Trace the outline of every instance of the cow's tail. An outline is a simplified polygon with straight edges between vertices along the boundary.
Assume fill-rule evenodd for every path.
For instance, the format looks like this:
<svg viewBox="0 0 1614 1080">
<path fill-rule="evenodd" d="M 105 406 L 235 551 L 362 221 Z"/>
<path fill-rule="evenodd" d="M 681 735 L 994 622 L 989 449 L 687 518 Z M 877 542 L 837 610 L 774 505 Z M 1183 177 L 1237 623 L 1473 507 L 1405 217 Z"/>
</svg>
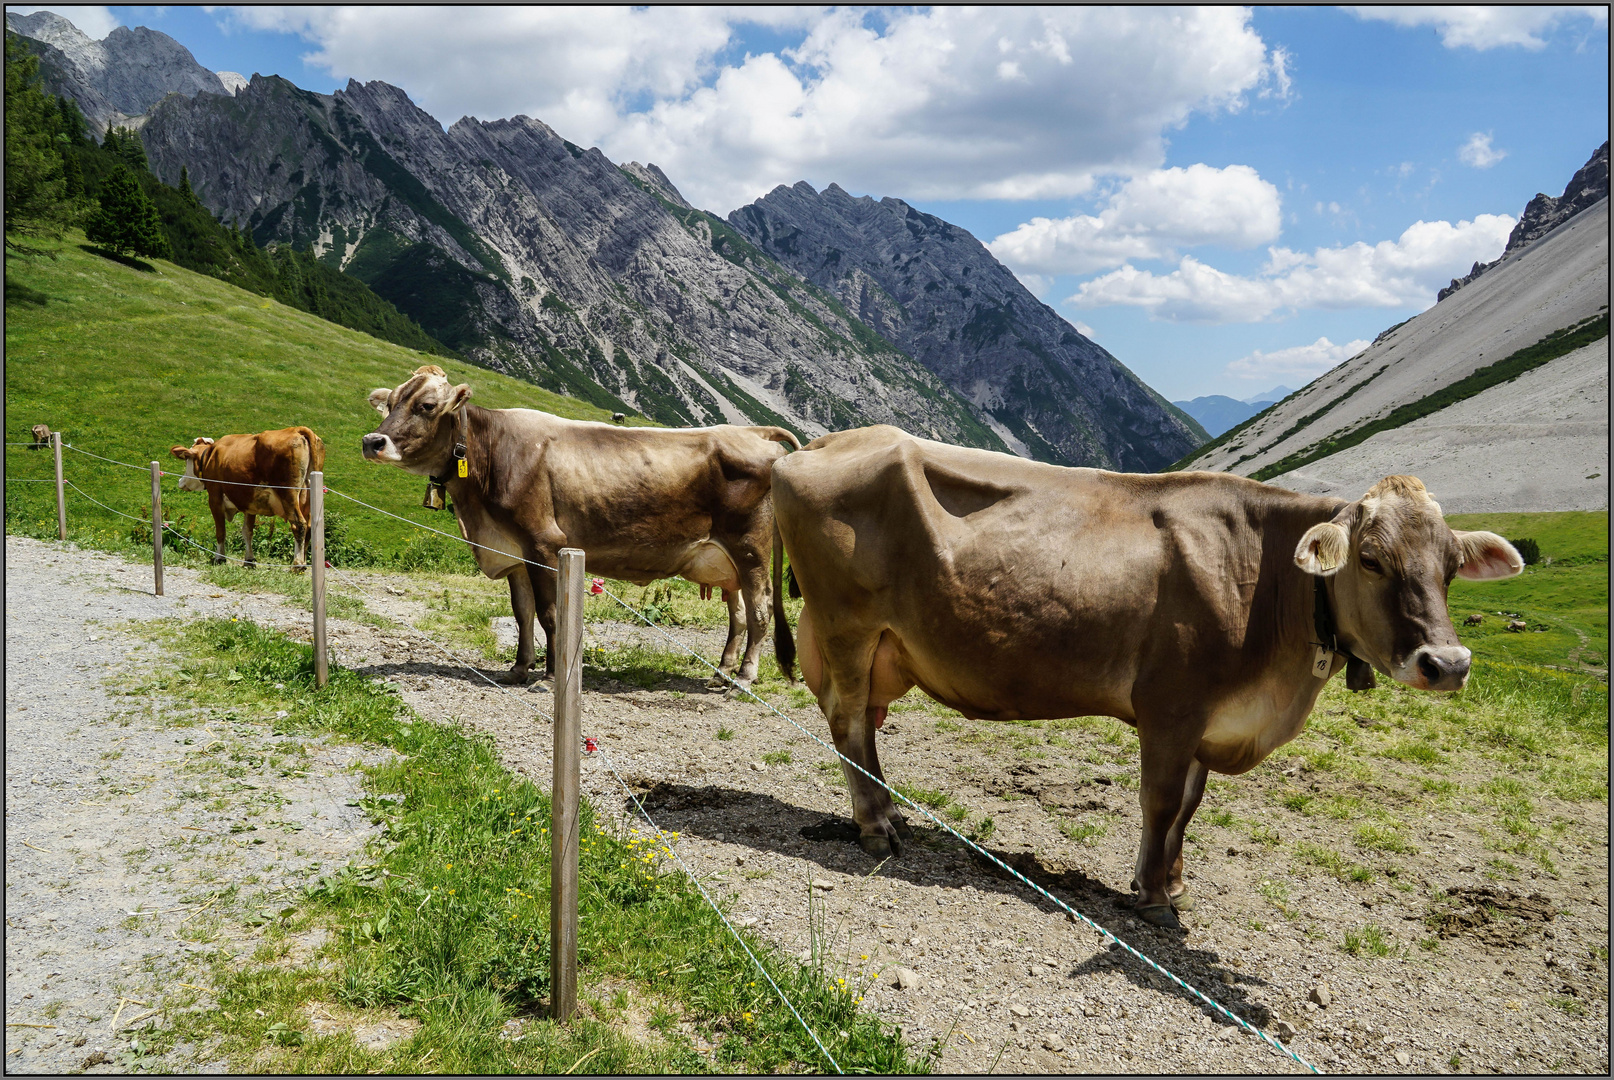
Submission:
<svg viewBox="0 0 1614 1080">
<path fill-rule="evenodd" d="M 796 646 L 787 617 L 782 577 L 784 561 L 783 539 L 776 518 L 773 524 L 773 543 L 772 596 L 776 660 L 787 680 L 793 684 L 795 680 L 794 670 L 796 655 Z"/>
<path fill-rule="evenodd" d="M 311 495 L 308 490 L 309 482 L 309 473 L 317 471 L 323 473 L 325 453 L 322 440 L 310 429 L 306 427 L 295 428 L 306 440 L 308 447 L 307 465 L 300 481 L 304 490 L 298 501 L 302 504 L 301 514 L 307 524 L 311 522 Z"/>
<path fill-rule="evenodd" d="M 774 441 L 787 446 L 792 451 L 801 449 L 801 445 L 795 434 L 784 428 L 775 426 L 754 426 L 750 429 L 765 440 Z"/>
</svg>

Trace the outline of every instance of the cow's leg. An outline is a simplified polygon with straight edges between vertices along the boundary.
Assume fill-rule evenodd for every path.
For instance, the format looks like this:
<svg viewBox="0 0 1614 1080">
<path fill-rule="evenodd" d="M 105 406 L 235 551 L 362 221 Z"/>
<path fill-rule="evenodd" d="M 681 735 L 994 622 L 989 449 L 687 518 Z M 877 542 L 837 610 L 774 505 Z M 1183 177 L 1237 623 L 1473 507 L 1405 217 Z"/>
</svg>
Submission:
<svg viewBox="0 0 1614 1080">
<path fill-rule="evenodd" d="M 733 675 L 738 666 L 747 613 L 747 601 L 739 590 L 722 589 L 722 595 L 729 611 L 729 623 L 728 634 L 719 667 L 720 674 L 715 673 L 707 684 L 710 689 L 726 689 L 730 682 L 723 675 Z M 749 685 L 750 680 L 742 678 L 737 680 L 742 685 Z"/>
<path fill-rule="evenodd" d="M 215 564 L 221 564 L 226 562 L 226 527 L 227 521 L 222 498 L 217 492 L 209 492 L 209 505 L 215 524 L 216 547 L 215 552 L 211 561 Z"/>
<path fill-rule="evenodd" d="M 832 736 L 852 798 L 854 819 L 860 828 L 859 844 L 868 854 L 881 859 L 901 854 L 904 838 L 911 832 L 895 809 L 878 762 L 874 739 L 878 720 L 882 719 L 889 699 L 876 705 L 872 692 L 883 667 L 877 661 L 882 638 L 820 640 L 813 621 L 805 609 L 798 623 L 797 638 L 803 659 L 804 678 L 817 695 Z"/>
<path fill-rule="evenodd" d="M 1191 910 L 1192 901 L 1183 879 L 1183 842 L 1186 829 L 1201 802 L 1208 777 L 1208 768 L 1196 757 L 1191 761 L 1178 814 L 1167 835 L 1166 857 L 1169 865 L 1167 891 L 1174 908 L 1182 911 Z"/>
<path fill-rule="evenodd" d="M 553 679 L 556 673 L 557 657 L 556 652 L 558 576 L 555 572 L 533 568 L 529 573 L 536 596 L 536 609 L 537 619 L 544 632 L 546 642 L 545 679 Z M 551 565 L 558 561 L 558 555 L 528 555 L 529 559 Z"/>
<path fill-rule="evenodd" d="M 307 569 L 308 542 L 310 533 L 309 527 L 297 518 L 291 518 L 289 523 L 294 539 L 295 551 L 292 572 L 300 572 Z"/>
<path fill-rule="evenodd" d="M 1162 731 L 1150 731 L 1140 716 L 1140 743 L 1142 834 L 1135 876 L 1139 889 L 1136 905 L 1139 917 L 1155 925 L 1174 928 L 1180 926 L 1170 896 L 1171 859 L 1168 855 L 1170 833 L 1183 809 L 1199 738 L 1183 739 L 1181 727 L 1174 724 Z"/>
<path fill-rule="evenodd" d="M 748 686 L 757 678 L 760 651 L 768 635 L 770 621 L 771 587 L 768 577 L 769 567 L 765 561 L 743 575 L 742 592 L 747 631 L 746 647 L 738 678 L 741 685 Z"/>
<path fill-rule="evenodd" d="M 536 600 L 528 568 L 524 565 L 519 565 L 506 576 L 510 591 L 512 611 L 518 630 L 518 641 L 516 662 L 504 679 L 508 683 L 518 685 L 524 684 L 535 661 L 534 634 L 533 624 L 536 611 Z"/>
<path fill-rule="evenodd" d="M 250 567 L 255 567 L 256 564 L 252 548 L 253 533 L 256 525 L 256 515 L 247 513 L 243 515 L 244 565 Z"/>
</svg>

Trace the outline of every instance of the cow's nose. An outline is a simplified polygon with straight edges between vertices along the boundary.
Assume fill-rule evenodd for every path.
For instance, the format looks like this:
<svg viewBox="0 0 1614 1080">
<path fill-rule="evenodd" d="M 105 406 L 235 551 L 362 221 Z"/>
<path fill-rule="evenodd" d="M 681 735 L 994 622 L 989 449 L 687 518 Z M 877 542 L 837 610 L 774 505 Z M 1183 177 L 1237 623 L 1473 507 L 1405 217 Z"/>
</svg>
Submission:
<svg viewBox="0 0 1614 1080">
<path fill-rule="evenodd" d="M 1465 684 L 1471 665 L 1471 651 L 1461 646 L 1431 647 L 1425 646 L 1419 650 L 1416 667 L 1430 690 L 1459 690 Z"/>
<path fill-rule="evenodd" d="M 376 457 L 387 443 L 387 437 L 379 433 L 371 433 L 364 436 L 362 440 L 362 449 L 365 457 Z"/>
</svg>

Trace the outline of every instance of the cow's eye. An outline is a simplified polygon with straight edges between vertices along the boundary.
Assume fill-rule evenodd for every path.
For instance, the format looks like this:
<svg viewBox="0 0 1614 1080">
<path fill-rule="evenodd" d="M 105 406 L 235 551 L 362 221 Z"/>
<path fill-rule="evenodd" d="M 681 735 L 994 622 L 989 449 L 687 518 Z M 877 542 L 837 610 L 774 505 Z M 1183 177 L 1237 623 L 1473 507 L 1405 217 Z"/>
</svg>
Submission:
<svg viewBox="0 0 1614 1080">
<path fill-rule="evenodd" d="M 418 405 L 418 411 L 422 413 L 429 413 L 435 409 L 435 403 L 430 401 L 426 401 Z"/>
<path fill-rule="evenodd" d="M 1370 572 L 1377 574 L 1383 574 L 1383 569 L 1382 564 L 1375 558 L 1365 553 L 1359 553 L 1359 561 L 1362 567 Z"/>
</svg>

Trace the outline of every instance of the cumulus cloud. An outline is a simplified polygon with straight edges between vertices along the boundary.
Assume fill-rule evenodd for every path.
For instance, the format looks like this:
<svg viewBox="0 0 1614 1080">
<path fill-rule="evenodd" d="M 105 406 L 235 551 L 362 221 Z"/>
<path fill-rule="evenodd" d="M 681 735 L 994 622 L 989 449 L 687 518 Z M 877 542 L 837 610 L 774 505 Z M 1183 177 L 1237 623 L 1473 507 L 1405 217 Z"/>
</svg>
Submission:
<svg viewBox="0 0 1614 1080">
<path fill-rule="evenodd" d="M 1249 166 L 1235 165 L 1220 169 L 1199 163 L 1189 167 L 1153 170 L 1124 182 L 1097 216 L 1081 215 L 1061 219 L 1035 218 L 987 245 L 996 257 L 1021 274 L 1082 274 L 1120 265 L 1130 260 L 1174 258 L 1176 248 L 1207 244 L 1238 248 L 1254 247 L 1277 240 L 1281 227 L 1281 199 L 1275 186 L 1264 180 Z"/>
<path fill-rule="evenodd" d="M 1478 169 L 1486 169 L 1498 163 L 1507 156 L 1507 151 L 1492 147 L 1493 134 L 1476 132 L 1458 149 L 1458 157 L 1465 164 Z"/>
<path fill-rule="evenodd" d="M 523 113 L 542 119 L 574 142 L 598 145 L 614 158 L 657 162 L 696 203 L 724 210 L 799 179 L 921 199 L 1066 197 L 1090 190 L 1097 175 L 1137 175 L 1164 163 L 1164 134 L 1198 113 L 1236 112 L 1256 93 L 1287 93 L 1287 60 L 1266 47 L 1244 9 L 945 7 L 874 12 L 865 9 L 651 8 L 235 8 L 220 18 L 300 34 L 315 45 L 307 61 L 339 78 L 382 79 L 406 88 L 422 107 L 447 123 L 466 113 L 488 119 Z M 799 45 L 733 58 L 743 27 L 764 20 L 779 23 Z"/>
<path fill-rule="evenodd" d="M 1082 308 L 1122 305 L 1146 308 L 1153 318 L 1167 321 L 1220 323 L 1263 321 L 1295 310 L 1432 305 L 1438 288 L 1476 262 L 1498 257 L 1516 220 L 1506 215 L 1479 215 L 1472 221 L 1415 222 L 1395 240 L 1371 245 L 1362 242 L 1304 253 L 1281 247 L 1270 247 L 1267 265 L 1254 277 L 1228 274 L 1186 255 L 1169 274 L 1158 275 L 1127 265 L 1083 284 L 1067 302 Z"/>
<path fill-rule="evenodd" d="M 1565 23 L 1586 19 L 1594 26 L 1607 27 L 1607 9 L 1600 6 L 1441 6 L 1357 7 L 1350 9 L 1361 19 L 1389 22 L 1404 27 L 1435 27 L 1446 48 L 1469 48 L 1480 51 L 1509 46 L 1538 50 L 1547 44 L 1542 35 Z"/>
<path fill-rule="evenodd" d="M 6 5 L 7 12 L 22 15 L 31 14 L 41 11 L 48 11 L 65 18 L 92 40 L 102 40 L 115 28 L 122 25 L 122 21 L 107 6 L 53 6 L 31 5 Z"/>
<path fill-rule="evenodd" d="M 1228 375 L 1241 379 L 1262 381 L 1297 379 L 1303 383 L 1310 381 L 1367 348 L 1372 343 L 1364 338 L 1337 345 L 1324 336 L 1312 343 L 1268 352 L 1257 350 L 1228 364 L 1225 370 Z"/>
</svg>

